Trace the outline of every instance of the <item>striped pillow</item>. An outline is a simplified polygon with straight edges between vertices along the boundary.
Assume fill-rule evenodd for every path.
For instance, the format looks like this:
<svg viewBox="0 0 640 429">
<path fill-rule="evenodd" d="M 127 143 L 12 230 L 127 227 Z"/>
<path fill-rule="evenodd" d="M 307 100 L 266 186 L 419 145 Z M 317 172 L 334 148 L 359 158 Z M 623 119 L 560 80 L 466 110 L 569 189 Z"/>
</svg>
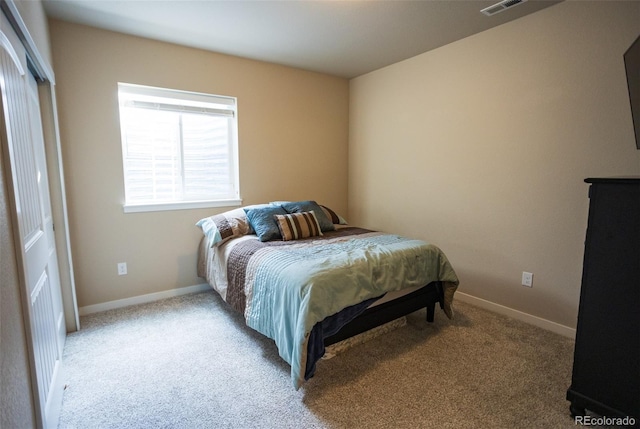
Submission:
<svg viewBox="0 0 640 429">
<path fill-rule="evenodd" d="M 334 225 L 338 224 L 341 225 L 347 225 L 347 221 L 335 212 L 326 206 L 322 205 L 320 205 L 321 208 L 323 212 L 324 212 Z"/>
<path fill-rule="evenodd" d="M 203 233 L 209 241 L 210 247 L 217 246 L 233 238 L 248 234 L 252 231 L 244 210 L 239 208 L 199 220 L 196 225 L 201 228 Z"/>
<path fill-rule="evenodd" d="M 293 240 L 323 235 L 320 228 L 318 221 L 313 211 L 307 211 L 309 212 L 294 213 L 283 215 L 274 215 L 275 219 L 284 241 Z"/>
</svg>

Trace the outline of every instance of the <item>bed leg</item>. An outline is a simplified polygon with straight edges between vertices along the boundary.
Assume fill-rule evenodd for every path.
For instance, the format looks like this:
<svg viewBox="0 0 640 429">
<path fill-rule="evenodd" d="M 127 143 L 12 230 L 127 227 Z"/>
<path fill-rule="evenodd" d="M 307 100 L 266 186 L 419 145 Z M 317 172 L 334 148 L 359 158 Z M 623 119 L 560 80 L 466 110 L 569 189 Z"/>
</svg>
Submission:
<svg viewBox="0 0 640 429">
<path fill-rule="evenodd" d="M 435 315 L 435 307 L 436 303 L 439 303 L 441 308 L 444 308 L 444 290 L 441 282 L 439 281 L 433 285 L 435 292 L 435 296 L 430 295 L 430 296 L 427 300 L 426 306 L 427 314 L 426 318 L 428 323 L 433 323 Z"/>
<path fill-rule="evenodd" d="M 434 322 L 435 312 L 435 301 L 434 303 L 430 303 L 426 305 L 427 314 L 426 318 L 427 322 L 432 323 Z"/>
</svg>

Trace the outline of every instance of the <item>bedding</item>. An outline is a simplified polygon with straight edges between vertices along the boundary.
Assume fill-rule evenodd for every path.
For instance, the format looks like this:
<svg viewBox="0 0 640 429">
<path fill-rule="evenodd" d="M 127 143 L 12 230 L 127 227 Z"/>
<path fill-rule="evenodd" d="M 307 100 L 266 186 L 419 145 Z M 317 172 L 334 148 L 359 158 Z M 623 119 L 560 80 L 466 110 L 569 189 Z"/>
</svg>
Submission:
<svg viewBox="0 0 640 429">
<path fill-rule="evenodd" d="M 222 213 L 201 219 L 195 224 L 200 228 L 207 239 L 207 244 L 211 247 L 219 245 L 230 239 L 255 232 L 252 227 L 247 218 L 246 211 L 257 208 L 268 207 L 268 204 L 260 204 L 234 209 Z"/>
<path fill-rule="evenodd" d="M 268 204 L 257 204 L 231 210 L 201 219 L 196 224 L 207 238 L 209 247 L 217 246 L 232 238 L 255 233 L 264 241 L 281 238 L 277 225 L 273 222 L 272 215 L 288 213 L 295 214 L 304 208 L 319 213 L 325 230 L 332 230 L 336 228 L 332 225 L 347 225 L 346 220 L 330 208 L 326 206 L 318 204 L 314 201 L 301 201 L 297 202 L 283 201 L 275 201 Z M 256 232 L 248 217 L 248 212 L 253 212 L 254 223 L 258 224 L 260 231 Z M 258 209 L 266 209 L 266 211 L 276 211 L 273 213 L 268 213 L 264 216 L 264 211 Z M 283 204 L 289 208 L 289 212 L 284 209 Z"/>
<path fill-rule="evenodd" d="M 320 207 L 325 214 L 331 221 L 334 225 L 347 225 L 347 224 L 346 220 L 339 215 L 334 211 L 328 207 L 323 205 L 320 205 Z"/>
<path fill-rule="evenodd" d="M 313 211 L 305 212 L 282 215 L 276 215 L 275 218 L 276 222 L 283 240 L 286 241 L 299 239 L 323 235 L 316 217 Z"/>
<path fill-rule="evenodd" d="M 282 238 L 276 221 L 274 216 L 281 215 L 286 215 L 287 213 L 281 206 L 267 206 L 266 207 L 246 209 L 246 215 L 249 223 L 254 230 L 260 241 L 268 241 Z"/>
<path fill-rule="evenodd" d="M 325 212 L 317 202 L 310 200 L 305 201 L 291 202 L 284 202 L 279 205 L 288 213 L 314 212 L 320 226 L 322 232 L 331 231 L 335 229 L 334 225 L 329 217 L 325 213 Z"/>
<path fill-rule="evenodd" d="M 357 311 L 363 311 L 370 302 L 390 291 L 423 286 L 436 281 L 442 282 L 445 297 L 443 308 L 448 317 L 452 317 L 452 298 L 458 284 L 458 279 L 446 256 L 438 247 L 419 240 L 352 227 L 344 226 L 318 236 L 288 241 L 261 241 L 253 234 L 236 237 L 216 246 L 201 245 L 197 274 L 206 279 L 231 307 L 243 314 L 247 325 L 275 341 L 281 357 L 291 365 L 291 379 L 296 390 L 313 374 L 314 358 L 308 361 L 309 338 L 315 325 L 349 307 L 357 307 Z"/>
</svg>

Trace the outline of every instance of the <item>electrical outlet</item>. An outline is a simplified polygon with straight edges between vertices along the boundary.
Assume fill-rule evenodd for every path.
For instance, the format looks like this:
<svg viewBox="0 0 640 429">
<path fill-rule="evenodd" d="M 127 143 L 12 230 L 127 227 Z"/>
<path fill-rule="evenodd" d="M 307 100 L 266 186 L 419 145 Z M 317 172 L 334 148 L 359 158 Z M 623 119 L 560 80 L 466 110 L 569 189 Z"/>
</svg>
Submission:
<svg viewBox="0 0 640 429">
<path fill-rule="evenodd" d="M 528 287 L 532 287 L 533 278 L 533 274 L 528 272 L 523 272 L 522 275 L 522 286 Z"/>
<path fill-rule="evenodd" d="M 127 273 L 127 264 L 124 262 L 117 264 L 118 274 L 119 275 L 126 275 Z"/>
</svg>

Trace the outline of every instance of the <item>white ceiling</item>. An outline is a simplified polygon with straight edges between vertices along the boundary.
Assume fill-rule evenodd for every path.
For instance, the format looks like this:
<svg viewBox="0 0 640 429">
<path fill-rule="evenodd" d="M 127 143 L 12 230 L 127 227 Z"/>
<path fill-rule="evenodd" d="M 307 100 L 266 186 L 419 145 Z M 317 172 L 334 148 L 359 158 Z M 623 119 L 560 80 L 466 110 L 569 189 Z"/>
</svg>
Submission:
<svg viewBox="0 0 640 429">
<path fill-rule="evenodd" d="M 479 11 L 499 0 L 416 0 L 412 1 L 394 0 L 361 1 L 311 0 L 276 1 L 270 0 L 251 1 L 237 0 L 43 0 L 47 15 L 59 19 L 168 42 L 350 78 L 355 77 L 428 51 L 537 11 L 554 4 L 559 1 L 530 0 L 489 17 Z"/>
</svg>

